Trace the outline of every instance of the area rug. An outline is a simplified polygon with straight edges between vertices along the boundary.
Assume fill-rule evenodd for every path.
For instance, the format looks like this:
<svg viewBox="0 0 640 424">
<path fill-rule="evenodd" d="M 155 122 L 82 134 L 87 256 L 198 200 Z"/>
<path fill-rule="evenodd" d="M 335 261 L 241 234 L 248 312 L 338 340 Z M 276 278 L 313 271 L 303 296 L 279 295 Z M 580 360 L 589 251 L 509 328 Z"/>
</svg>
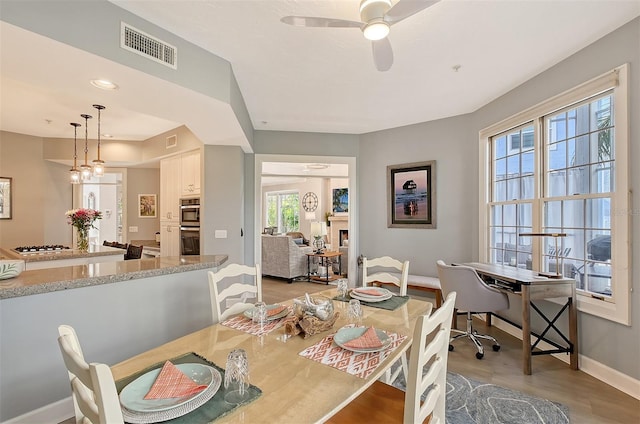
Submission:
<svg viewBox="0 0 640 424">
<path fill-rule="evenodd" d="M 533 397 L 520 392 L 492 384 L 477 381 L 452 372 L 447 372 L 446 414 L 446 424 L 552 424 L 569 423 L 569 409 L 564 405 L 544 399 Z M 402 372 L 393 385 L 404 391 L 406 386 Z"/>
</svg>

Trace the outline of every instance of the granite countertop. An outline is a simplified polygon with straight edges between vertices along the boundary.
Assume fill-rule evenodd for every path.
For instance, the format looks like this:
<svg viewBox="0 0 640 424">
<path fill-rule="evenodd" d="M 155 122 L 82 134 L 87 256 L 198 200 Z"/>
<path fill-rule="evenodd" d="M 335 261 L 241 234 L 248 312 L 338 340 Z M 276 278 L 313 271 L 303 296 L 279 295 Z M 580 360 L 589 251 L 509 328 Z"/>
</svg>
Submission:
<svg viewBox="0 0 640 424">
<path fill-rule="evenodd" d="M 170 257 L 161 257 L 127 261 L 123 261 L 35 270 L 24 271 L 17 277 L 5 280 L 0 280 L 0 299 L 5 299 L 99 285 L 190 271 L 220 266 L 227 261 L 228 255 L 211 255 L 197 256 Z"/>
<path fill-rule="evenodd" d="M 119 255 L 123 255 L 127 252 L 122 249 L 104 246 L 99 246 L 91 245 L 88 252 L 84 252 L 76 249 L 65 249 L 52 251 L 32 252 L 25 254 L 21 254 L 10 249 L 0 248 L 0 258 L 24 260 L 26 262 L 36 262 L 89 257 Z"/>
</svg>

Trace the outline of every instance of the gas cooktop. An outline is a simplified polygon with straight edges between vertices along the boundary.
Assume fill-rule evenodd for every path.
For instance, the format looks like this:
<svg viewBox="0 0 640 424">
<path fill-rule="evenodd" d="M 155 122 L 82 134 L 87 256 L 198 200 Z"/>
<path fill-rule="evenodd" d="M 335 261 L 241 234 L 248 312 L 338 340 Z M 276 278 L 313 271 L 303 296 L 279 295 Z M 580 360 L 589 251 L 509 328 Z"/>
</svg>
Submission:
<svg viewBox="0 0 640 424">
<path fill-rule="evenodd" d="M 68 246 L 58 245 L 41 245 L 39 246 L 22 246 L 14 248 L 14 250 L 22 254 L 40 253 L 44 253 L 53 252 L 70 249 Z"/>
</svg>

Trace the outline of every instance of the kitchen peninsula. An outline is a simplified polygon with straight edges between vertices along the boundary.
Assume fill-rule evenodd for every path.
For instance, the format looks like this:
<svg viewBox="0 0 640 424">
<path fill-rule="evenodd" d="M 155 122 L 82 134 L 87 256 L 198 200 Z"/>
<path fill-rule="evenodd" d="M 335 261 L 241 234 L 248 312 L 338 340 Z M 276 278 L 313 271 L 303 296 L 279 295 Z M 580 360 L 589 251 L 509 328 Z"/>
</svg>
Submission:
<svg viewBox="0 0 640 424">
<path fill-rule="evenodd" d="M 1 422 L 19 416 L 22 422 L 58 422 L 73 415 L 68 378 L 57 344 L 57 326 L 67 324 L 76 328 L 87 361 L 112 364 L 178 337 L 206 327 L 212 323 L 212 317 L 207 273 L 223 265 L 228 259 L 227 255 L 163 257 L 148 259 L 100 263 L 40 270 L 25 270 L 17 277 L 0 281 L 0 392 L 4 394 L 0 397 Z"/>
<path fill-rule="evenodd" d="M 123 261 L 126 250 L 104 246 L 97 246 L 91 245 L 87 252 L 62 246 L 56 246 L 56 248 L 47 248 L 47 246 L 43 246 L 39 249 L 35 248 L 30 250 L 0 248 L 0 259 L 16 259 L 25 261 L 25 270 L 31 270 L 64 267 L 76 265 L 83 265 L 95 263 Z"/>
</svg>

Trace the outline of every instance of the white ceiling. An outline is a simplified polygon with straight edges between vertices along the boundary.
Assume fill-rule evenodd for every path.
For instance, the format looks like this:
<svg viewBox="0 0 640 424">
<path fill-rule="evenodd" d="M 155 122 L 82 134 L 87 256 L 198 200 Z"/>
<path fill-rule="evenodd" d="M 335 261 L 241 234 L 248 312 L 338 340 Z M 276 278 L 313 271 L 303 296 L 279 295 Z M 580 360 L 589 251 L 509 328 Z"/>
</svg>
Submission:
<svg viewBox="0 0 640 424">
<path fill-rule="evenodd" d="M 639 15 L 640 1 L 610 1 L 444 0 L 392 27 L 389 38 L 394 50 L 395 63 L 387 73 L 374 70 L 370 44 L 356 28 L 297 28 L 279 22 L 284 15 L 319 16 L 358 20 L 358 0 L 198 0 L 111 0 L 118 5 L 231 62 L 255 129 L 358 134 L 472 112 Z M 207 137 L 204 143 L 241 144 L 238 140 L 239 127 L 223 107 L 214 100 L 87 53 L 2 23 L 1 28 L 1 94 L 0 129 L 46 137 L 68 137 L 73 133 L 69 123 L 81 114 L 95 112 L 91 105 L 100 101 L 109 108 L 103 112 L 103 130 L 120 139 L 143 140 L 185 123 L 198 135 Z M 110 94 L 88 86 L 88 80 L 99 75 L 99 69 L 117 76 L 120 89 Z M 170 92 L 190 100 L 177 105 L 158 101 L 158 92 Z M 201 113 L 220 109 L 220 114 Z"/>
</svg>

